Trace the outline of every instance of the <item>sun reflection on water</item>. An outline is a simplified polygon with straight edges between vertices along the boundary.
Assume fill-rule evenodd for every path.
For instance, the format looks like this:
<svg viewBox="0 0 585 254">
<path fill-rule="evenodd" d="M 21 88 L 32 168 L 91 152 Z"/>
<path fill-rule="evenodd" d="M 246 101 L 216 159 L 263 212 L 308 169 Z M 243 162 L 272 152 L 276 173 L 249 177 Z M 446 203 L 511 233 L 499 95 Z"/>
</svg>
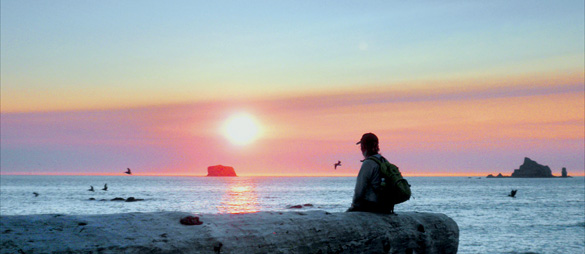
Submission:
<svg viewBox="0 0 585 254">
<path fill-rule="evenodd" d="M 217 208 L 220 213 L 251 213 L 259 211 L 258 202 L 258 197 L 255 188 L 256 187 L 254 182 L 248 179 L 234 179 L 228 183 L 229 185 L 225 193 L 222 197 L 222 200 L 220 204 Z"/>
</svg>

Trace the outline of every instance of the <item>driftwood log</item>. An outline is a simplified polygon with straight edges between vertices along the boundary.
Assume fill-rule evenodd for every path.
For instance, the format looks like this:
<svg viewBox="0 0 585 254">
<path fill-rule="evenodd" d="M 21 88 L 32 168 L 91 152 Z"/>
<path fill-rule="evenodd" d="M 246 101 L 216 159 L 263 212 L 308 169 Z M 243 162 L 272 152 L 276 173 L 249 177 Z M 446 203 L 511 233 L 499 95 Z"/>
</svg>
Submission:
<svg viewBox="0 0 585 254">
<path fill-rule="evenodd" d="M 244 214 L 196 214 L 180 212 L 134 213 L 99 215 L 40 215 L 0 216 L 0 253 L 7 253 L 457 253 L 459 230 L 455 221 L 443 214 L 433 213 L 403 212 L 392 215 L 385 215 L 361 212 L 343 213 L 331 213 L 323 211 L 296 211 L 292 212 L 263 212 Z M 184 225 L 179 222 L 188 216 L 197 217 L 202 224 L 198 225 Z"/>
</svg>

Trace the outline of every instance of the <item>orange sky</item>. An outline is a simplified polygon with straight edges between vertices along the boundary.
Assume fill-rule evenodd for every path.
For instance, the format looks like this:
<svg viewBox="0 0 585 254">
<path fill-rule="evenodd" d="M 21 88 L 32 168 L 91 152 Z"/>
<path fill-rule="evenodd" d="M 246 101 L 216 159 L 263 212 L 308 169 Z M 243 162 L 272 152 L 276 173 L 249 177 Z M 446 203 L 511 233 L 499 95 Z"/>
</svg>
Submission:
<svg viewBox="0 0 585 254">
<path fill-rule="evenodd" d="M 584 123 L 584 87 L 579 78 L 583 72 L 562 78 L 562 83 L 554 83 L 555 78 L 543 79 L 530 85 L 491 83 L 476 87 L 456 86 L 434 90 L 413 89 L 405 91 L 391 89 L 354 92 L 341 91 L 332 94 L 258 100 L 220 101 L 178 105 L 140 107 L 131 109 L 2 114 L 3 173 L 16 173 L 115 174 L 129 166 L 137 174 L 205 175 L 207 166 L 219 164 L 234 166 L 239 175 L 355 175 L 360 165 L 359 148 L 354 145 L 363 132 L 375 132 L 380 138 L 381 153 L 399 166 L 405 175 L 469 175 L 478 176 L 497 173 L 509 174 L 521 164 L 525 156 L 551 167 L 553 174 L 560 175 L 560 167 L 567 167 L 571 175 L 583 175 Z M 233 145 L 226 139 L 221 127 L 231 114 L 242 111 L 254 115 L 263 130 L 257 141 L 245 146 Z M 334 171 L 331 164 L 341 159 L 343 166 Z M 28 152 L 24 154 L 5 153 L 11 150 Z"/>
</svg>

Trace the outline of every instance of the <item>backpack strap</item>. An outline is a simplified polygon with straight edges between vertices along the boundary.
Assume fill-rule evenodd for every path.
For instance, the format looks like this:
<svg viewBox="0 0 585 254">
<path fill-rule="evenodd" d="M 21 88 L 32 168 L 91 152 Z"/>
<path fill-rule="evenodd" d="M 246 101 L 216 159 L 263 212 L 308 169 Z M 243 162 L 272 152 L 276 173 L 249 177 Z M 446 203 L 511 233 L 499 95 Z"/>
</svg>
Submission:
<svg viewBox="0 0 585 254">
<path fill-rule="evenodd" d="M 364 160 L 371 160 L 375 162 L 380 166 L 381 166 L 384 159 L 382 156 L 381 159 L 378 159 L 376 156 L 372 155 L 374 156 L 370 156 Z"/>
<path fill-rule="evenodd" d="M 400 179 L 402 179 L 402 176 L 397 166 L 389 162 L 383 157 L 382 156 L 379 160 L 376 156 L 371 156 L 365 159 L 366 160 L 371 160 L 375 162 L 379 165 L 379 169 L 383 175 L 390 176 L 395 175 L 399 176 Z"/>
<path fill-rule="evenodd" d="M 389 164 L 391 168 L 392 166 L 396 167 L 396 166 L 388 162 L 387 159 L 382 156 L 381 156 L 379 160 L 377 157 L 373 155 L 365 159 L 366 160 L 371 160 L 377 163 L 380 168 L 378 168 L 382 171 L 386 171 L 384 172 L 389 173 L 388 170 L 389 170 L 387 164 Z"/>
<path fill-rule="evenodd" d="M 383 174 L 388 173 L 388 172 L 387 168 L 385 164 L 386 160 L 384 157 L 382 157 L 379 159 L 375 156 L 371 156 L 365 159 L 366 160 L 371 160 L 377 163 L 379 167 L 380 172 Z"/>
</svg>

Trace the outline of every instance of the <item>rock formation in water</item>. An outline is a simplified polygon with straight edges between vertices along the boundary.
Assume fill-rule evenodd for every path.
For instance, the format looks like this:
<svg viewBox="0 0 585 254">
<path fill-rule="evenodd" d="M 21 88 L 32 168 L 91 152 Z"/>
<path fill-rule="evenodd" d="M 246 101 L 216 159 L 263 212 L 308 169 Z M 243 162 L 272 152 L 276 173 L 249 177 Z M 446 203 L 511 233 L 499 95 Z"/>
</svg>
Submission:
<svg viewBox="0 0 585 254">
<path fill-rule="evenodd" d="M 8 216 L 0 216 L 0 231 L 3 235 L 0 239 L 0 253 L 437 253 L 458 253 L 459 229 L 455 221 L 443 214 L 422 212 L 402 212 L 392 215 L 361 212 L 345 212 L 331 213 L 323 211 L 308 211 L 306 212 L 263 212 L 243 214 L 201 214 L 195 215 L 183 212 L 129 213 L 96 215 L 60 215 L 51 214 Z M 188 216 L 196 218 L 193 224 L 183 225 L 180 221 Z"/>
<path fill-rule="evenodd" d="M 139 199 L 132 197 L 130 197 L 126 199 L 125 202 L 131 202 L 142 201 L 145 199 Z"/>
<path fill-rule="evenodd" d="M 505 176 L 500 173 L 496 176 L 494 176 L 491 174 L 488 175 L 487 178 L 506 178 L 510 176 Z"/>
<path fill-rule="evenodd" d="M 525 157 L 524 162 L 519 168 L 520 169 L 515 169 L 511 176 L 505 176 L 500 173 L 496 176 L 489 174 L 486 178 L 505 178 L 509 177 L 524 178 L 541 178 L 556 177 L 552 173 L 550 168 L 548 166 L 539 164 L 535 161 L 534 161 L 527 157 Z M 566 168 L 562 168 L 562 177 L 568 177 Z"/>
<path fill-rule="evenodd" d="M 217 166 L 212 166 L 208 167 L 208 175 L 206 176 L 237 176 L 233 167 L 220 165 L 215 165 Z"/>
<path fill-rule="evenodd" d="M 514 171 L 511 176 L 514 177 L 549 177 L 554 177 L 551 172 L 551 169 L 547 166 L 539 164 L 536 162 L 527 157 L 525 157 L 524 162 L 520 167 L 519 169 L 514 170 Z"/>
</svg>

